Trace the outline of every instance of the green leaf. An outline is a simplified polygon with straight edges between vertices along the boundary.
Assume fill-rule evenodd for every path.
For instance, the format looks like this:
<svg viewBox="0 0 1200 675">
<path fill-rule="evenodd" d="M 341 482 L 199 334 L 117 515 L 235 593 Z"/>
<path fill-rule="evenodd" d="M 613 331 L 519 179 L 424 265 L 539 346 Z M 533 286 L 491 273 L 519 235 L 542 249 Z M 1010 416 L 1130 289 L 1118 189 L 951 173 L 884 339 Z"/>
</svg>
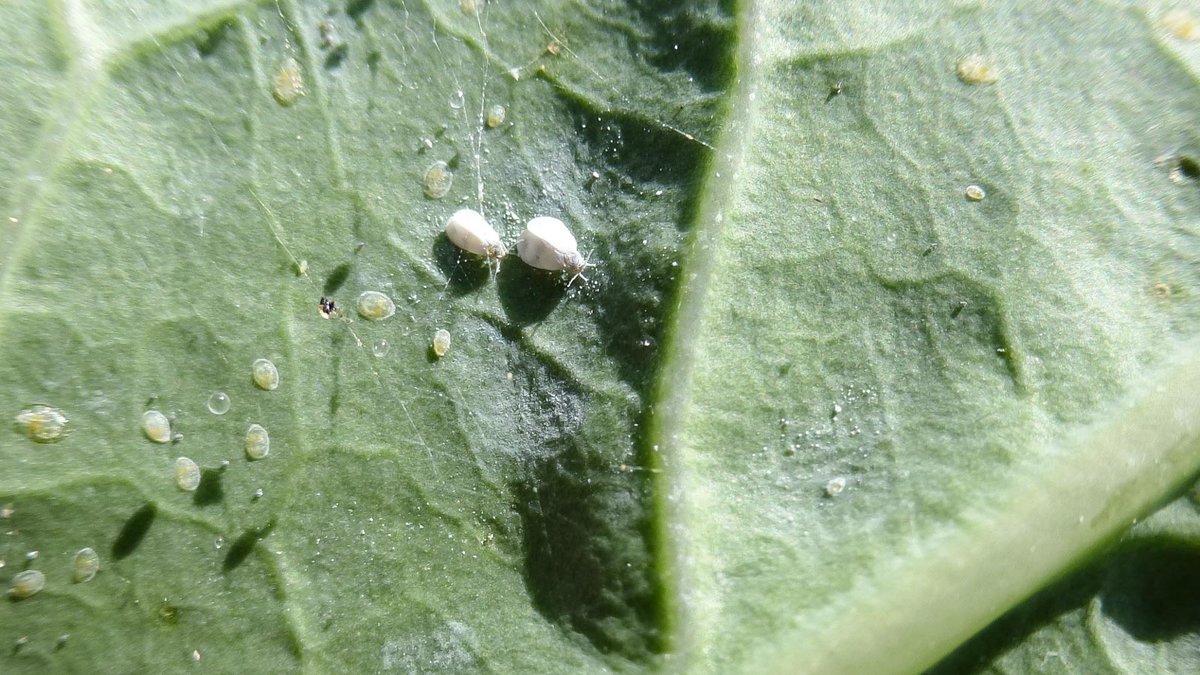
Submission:
<svg viewBox="0 0 1200 675">
<path fill-rule="evenodd" d="M 1146 4 L 742 3 L 528 4 L 524 3 L 276 2 L 26 1 L 0 8 L 11 36 L 0 49 L 0 173 L 0 304 L 0 409 L 12 418 L 40 403 L 62 410 L 70 431 L 56 442 L 36 442 L 19 423 L 0 434 L 0 583 L 29 567 L 47 576 L 42 592 L 0 604 L 0 671 L 175 671 L 199 663 L 220 672 L 323 671 L 553 672 L 619 670 L 877 672 L 940 669 L 1083 667 L 1090 671 L 1194 671 L 1195 611 L 1195 505 L 1181 498 L 1108 548 L 1134 522 L 1177 495 L 1200 467 L 1198 89 L 1200 46 L 1166 7 Z M 594 264 L 584 284 L 507 257 L 495 275 L 440 234 L 447 217 L 462 206 L 482 210 L 510 244 L 533 215 L 561 216 Z M 386 293 L 397 312 L 377 322 L 355 315 L 355 299 L 366 290 Z M 146 409 L 171 414 L 177 442 L 156 445 L 140 429 Z M 270 456 L 250 462 L 242 439 L 253 422 L 270 432 Z M 426 197 L 425 171 L 443 161 L 455 177 L 445 197 Z M 86 545 L 101 555 L 94 580 L 73 582 L 73 554 Z M 173 474 L 179 455 L 201 465 L 200 489 L 181 492 Z M 972 84 L 955 71 L 973 53 L 997 75 L 993 84 Z M 250 365 L 264 357 L 278 366 L 280 387 L 256 388 Z M 451 332 L 451 351 L 439 359 L 430 346 L 438 328 Z M 344 317 L 323 318 L 320 298 L 334 298 Z M 228 394 L 228 412 L 208 411 L 215 392 Z M 485 123 L 498 103 L 506 121 Z"/>
</svg>

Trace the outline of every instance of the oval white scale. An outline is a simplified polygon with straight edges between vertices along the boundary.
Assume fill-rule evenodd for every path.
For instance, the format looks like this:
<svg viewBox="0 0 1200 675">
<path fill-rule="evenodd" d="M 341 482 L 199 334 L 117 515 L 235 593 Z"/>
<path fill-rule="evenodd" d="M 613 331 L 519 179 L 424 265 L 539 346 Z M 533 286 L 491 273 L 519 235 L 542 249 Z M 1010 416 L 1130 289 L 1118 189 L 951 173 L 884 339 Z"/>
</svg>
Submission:
<svg viewBox="0 0 1200 675">
<path fill-rule="evenodd" d="M 448 238 L 455 246 L 469 253 L 484 257 L 498 266 L 499 260 L 507 254 L 507 249 L 496 231 L 479 212 L 466 208 L 456 211 L 446 222 L 445 231 Z"/>
<path fill-rule="evenodd" d="M 568 286 L 577 278 L 588 279 L 581 274 L 586 268 L 594 265 L 585 260 L 578 250 L 576 239 L 561 220 L 556 217 L 534 217 L 529 221 L 517 244 L 517 251 L 522 260 L 533 267 L 550 271 L 565 271 L 571 273 L 572 277 Z"/>
</svg>

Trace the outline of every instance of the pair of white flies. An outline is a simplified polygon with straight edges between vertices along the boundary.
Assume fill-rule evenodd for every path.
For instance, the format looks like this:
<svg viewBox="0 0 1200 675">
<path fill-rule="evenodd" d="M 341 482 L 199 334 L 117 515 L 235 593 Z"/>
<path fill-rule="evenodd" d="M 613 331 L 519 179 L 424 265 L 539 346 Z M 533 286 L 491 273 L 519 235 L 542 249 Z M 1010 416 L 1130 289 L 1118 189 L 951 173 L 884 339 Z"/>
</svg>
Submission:
<svg viewBox="0 0 1200 675">
<path fill-rule="evenodd" d="M 582 275 L 586 268 L 594 266 L 579 253 L 576 239 L 560 219 L 544 216 L 531 219 L 527 224 L 516 245 L 518 256 L 527 264 L 535 268 L 551 271 L 564 271 L 572 274 L 568 287 L 576 278 L 588 279 Z M 455 212 L 446 223 L 445 232 L 450 241 L 464 251 L 484 257 L 498 269 L 500 261 L 508 252 L 498 233 L 479 212 L 466 208 Z"/>
</svg>

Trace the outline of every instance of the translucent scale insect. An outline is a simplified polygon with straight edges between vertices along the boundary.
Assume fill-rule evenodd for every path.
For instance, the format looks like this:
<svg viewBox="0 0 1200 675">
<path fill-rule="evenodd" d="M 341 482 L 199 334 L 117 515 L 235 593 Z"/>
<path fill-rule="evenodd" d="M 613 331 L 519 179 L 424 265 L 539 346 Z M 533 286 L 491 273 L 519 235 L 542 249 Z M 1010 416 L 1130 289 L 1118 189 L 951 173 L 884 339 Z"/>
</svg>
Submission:
<svg viewBox="0 0 1200 675">
<path fill-rule="evenodd" d="M 256 386 L 261 389 L 267 391 L 273 391 L 279 386 L 280 378 L 278 370 L 274 363 L 267 359 L 263 358 L 259 358 L 252 363 L 252 379 Z"/>
<path fill-rule="evenodd" d="M 27 598 L 41 591 L 45 585 L 45 577 L 43 573 L 38 570 L 30 569 L 18 573 L 11 579 L 9 592 L 11 596 L 17 599 L 22 599 Z"/>
<path fill-rule="evenodd" d="M 436 331 L 432 344 L 432 348 L 435 355 L 439 358 L 443 357 L 448 353 L 451 342 L 451 335 L 446 329 L 440 329 Z"/>
<path fill-rule="evenodd" d="M 201 471 L 196 462 L 186 457 L 179 457 L 176 461 L 174 467 L 175 480 L 178 488 L 184 491 L 194 491 L 198 488 L 201 481 Z"/>
<path fill-rule="evenodd" d="M 143 413 L 142 420 L 142 427 L 145 434 L 150 440 L 159 443 L 168 443 L 172 438 L 171 427 L 169 419 L 162 412 L 155 410 L 148 410 Z"/>
<path fill-rule="evenodd" d="M 245 453 L 248 458 L 252 460 L 263 459 L 269 455 L 270 444 L 268 432 L 265 428 L 258 424 L 251 424 L 248 428 L 245 437 Z"/>
<path fill-rule="evenodd" d="M 89 547 L 85 547 L 77 552 L 73 560 L 73 578 L 75 582 L 80 583 L 89 581 L 95 577 L 100 567 L 100 561 L 98 555 L 95 550 Z"/>
</svg>

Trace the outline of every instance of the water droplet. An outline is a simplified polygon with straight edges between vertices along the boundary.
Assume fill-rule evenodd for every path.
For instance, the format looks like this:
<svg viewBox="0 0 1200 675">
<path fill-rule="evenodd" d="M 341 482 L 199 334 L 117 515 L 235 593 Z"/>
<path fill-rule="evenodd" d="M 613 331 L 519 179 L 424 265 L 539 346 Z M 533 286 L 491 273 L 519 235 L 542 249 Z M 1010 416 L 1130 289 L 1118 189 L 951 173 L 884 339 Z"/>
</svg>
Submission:
<svg viewBox="0 0 1200 675">
<path fill-rule="evenodd" d="M 437 161 L 428 167 L 423 178 L 425 196 L 432 199 L 438 199 L 445 196 L 452 188 L 454 175 L 445 161 Z"/>
<path fill-rule="evenodd" d="M 225 541 L 223 537 L 219 536 L 214 539 L 214 548 L 218 550 L 222 549 L 224 545 Z"/>
<path fill-rule="evenodd" d="M 142 427 L 145 434 L 149 439 L 157 443 L 168 443 L 172 438 L 171 428 L 169 419 L 162 412 L 155 410 L 148 410 L 143 413 L 142 420 Z"/>
<path fill-rule="evenodd" d="M 357 311 L 365 319 L 376 321 L 391 317 L 395 311 L 394 302 L 386 295 L 377 291 L 365 291 L 357 298 Z"/>
<path fill-rule="evenodd" d="M 14 598 L 19 599 L 27 598 L 41 591 L 45 585 L 45 577 L 43 573 L 37 570 L 31 569 L 17 573 L 12 579 L 10 586 L 10 593 Z"/>
<path fill-rule="evenodd" d="M 224 415 L 231 408 L 231 399 L 226 393 L 217 391 L 213 393 L 209 398 L 207 402 L 207 408 L 212 414 L 219 415 Z"/>
<path fill-rule="evenodd" d="M 67 433 L 69 421 L 62 411 L 52 406 L 41 404 L 37 404 L 18 413 L 15 418 L 16 425 L 28 438 L 39 443 L 49 443 L 61 441 Z"/>
<path fill-rule="evenodd" d="M 973 54 L 961 60 L 957 66 L 957 75 L 962 82 L 973 85 L 979 85 L 992 84 L 998 80 L 998 75 L 987 60 L 981 54 Z"/>
<path fill-rule="evenodd" d="M 495 128 L 504 123 L 506 115 L 506 108 L 502 105 L 496 104 L 489 109 L 486 116 L 486 125 L 490 128 Z"/>
<path fill-rule="evenodd" d="M 371 347 L 372 353 L 375 357 L 382 357 L 386 356 L 390 349 L 390 343 L 385 339 L 378 339 L 373 342 Z"/>
<path fill-rule="evenodd" d="M 28 561 L 32 561 L 37 560 L 40 554 L 39 550 L 33 550 L 26 552 L 24 557 Z"/>
<path fill-rule="evenodd" d="M 198 488 L 201 478 L 201 472 L 199 467 L 192 459 L 185 457 L 178 457 L 175 463 L 174 470 L 176 483 L 179 489 L 186 491 L 194 491 Z"/>
<path fill-rule="evenodd" d="M 305 90 L 300 63 L 293 58 L 289 57 L 282 62 L 275 76 L 273 87 L 273 96 L 280 105 L 289 106 L 295 103 L 297 99 L 304 95 Z"/>
<path fill-rule="evenodd" d="M 829 497 L 835 497 L 841 494 L 845 489 L 847 485 L 847 478 L 839 476 L 832 479 L 825 485 L 825 494 Z"/>
<path fill-rule="evenodd" d="M 432 344 L 432 348 L 435 355 L 440 358 L 444 356 L 449 350 L 451 342 L 451 335 L 446 329 L 440 329 L 436 331 Z"/>
<path fill-rule="evenodd" d="M 449 104 L 452 109 L 458 110 L 464 107 L 464 91 L 458 90 L 450 96 Z"/>
<path fill-rule="evenodd" d="M 268 432 L 261 425 L 255 424 L 251 424 L 247 430 L 245 438 L 245 452 L 248 458 L 252 460 L 258 460 L 267 457 L 269 453 L 270 445 Z"/>
<path fill-rule="evenodd" d="M 965 190 L 965 194 L 966 198 L 972 201 L 981 201 L 985 198 L 986 194 L 983 188 L 978 185 L 970 185 Z"/>
<path fill-rule="evenodd" d="M 259 488 L 254 491 L 253 495 L 253 499 L 257 500 L 263 497 L 264 493 L 263 488 Z"/>
<path fill-rule="evenodd" d="M 73 578 L 78 583 L 87 582 L 94 578 L 100 567 L 100 561 L 98 555 L 95 550 L 88 547 L 79 550 L 74 557 L 73 566 Z"/>
<path fill-rule="evenodd" d="M 259 358 L 252 363 L 252 378 L 256 386 L 261 389 L 267 391 L 273 391 L 279 386 L 280 378 L 278 370 L 273 362 L 264 358 Z"/>
</svg>

